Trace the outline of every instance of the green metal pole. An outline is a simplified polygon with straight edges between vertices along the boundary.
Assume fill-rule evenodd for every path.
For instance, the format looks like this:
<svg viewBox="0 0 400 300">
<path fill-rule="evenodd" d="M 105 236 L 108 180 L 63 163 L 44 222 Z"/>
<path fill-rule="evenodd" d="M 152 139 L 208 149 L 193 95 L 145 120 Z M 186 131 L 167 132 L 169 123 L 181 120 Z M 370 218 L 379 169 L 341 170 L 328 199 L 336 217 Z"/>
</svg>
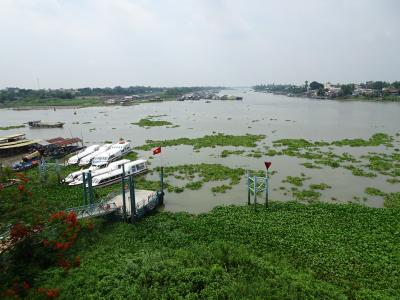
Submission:
<svg viewBox="0 0 400 300">
<path fill-rule="evenodd" d="M 130 192 L 131 206 L 131 223 L 133 223 L 136 215 L 136 211 L 135 194 L 135 187 L 133 175 L 129 176 L 129 188 Z"/>
<path fill-rule="evenodd" d="M 83 177 L 83 194 L 84 206 L 88 205 L 87 204 L 87 186 L 86 188 L 87 181 L 85 172 L 82 173 Z"/>
<path fill-rule="evenodd" d="M 61 182 L 60 168 L 59 164 L 59 160 L 57 158 L 56 161 L 56 165 L 55 167 L 58 180 L 59 185 Z"/>
<path fill-rule="evenodd" d="M 248 198 L 248 205 L 252 204 L 250 203 L 251 201 L 250 184 L 250 173 L 251 172 L 247 171 L 247 182 Z"/>
<path fill-rule="evenodd" d="M 94 197 L 92 183 L 92 175 L 90 170 L 88 173 L 88 181 L 89 193 L 89 197 L 90 205 L 93 205 L 94 203 Z"/>
<path fill-rule="evenodd" d="M 125 186 L 125 167 L 126 166 L 122 165 L 122 170 L 121 187 L 122 194 L 123 206 L 123 218 L 126 223 L 127 220 L 126 203 Z"/>
<path fill-rule="evenodd" d="M 267 177 L 265 179 L 265 188 L 266 192 L 265 199 L 265 205 L 267 209 L 268 207 L 269 193 L 268 188 L 269 190 L 268 181 L 268 171 L 267 173 Z"/>
<path fill-rule="evenodd" d="M 161 192 L 161 199 L 160 203 L 163 204 L 164 200 L 164 189 L 163 174 L 164 173 L 163 170 L 163 166 L 161 166 L 160 178 Z"/>
<path fill-rule="evenodd" d="M 256 210 L 257 198 L 257 178 L 258 177 L 254 176 L 254 210 Z"/>
</svg>

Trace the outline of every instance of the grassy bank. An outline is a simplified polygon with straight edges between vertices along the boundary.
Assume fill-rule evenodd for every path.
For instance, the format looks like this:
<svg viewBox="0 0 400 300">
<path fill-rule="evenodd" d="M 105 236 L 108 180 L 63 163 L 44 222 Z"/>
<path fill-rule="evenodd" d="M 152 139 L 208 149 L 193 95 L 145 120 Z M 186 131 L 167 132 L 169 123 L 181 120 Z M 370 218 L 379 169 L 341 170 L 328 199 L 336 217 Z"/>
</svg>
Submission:
<svg viewBox="0 0 400 300">
<path fill-rule="evenodd" d="M 5 102 L 0 105 L 0 107 L 6 108 L 29 107 L 64 106 L 75 106 L 84 107 L 101 105 L 105 104 L 103 100 L 99 98 L 77 98 L 71 99 L 49 98 L 42 99 L 38 98 L 33 98 L 31 99 L 27 99 Z"/>
<path fill-rule="evenodd" d="M 41 274 L 38 285 L 60 288 L 61 298 L 66 299 L 88 298 L 175 299 L 182 297 L 192 299 L 203 298 L 236 299 L 240 298 L 297 299 L 398 299 L 400 295 L 400 283 L 398 276 L 400 269 L 400 209 L 376 209 L 355 205 L 312 204 L 307 206 L 291 202 L 287 203 L 273 203 L 267 210 L 260 207 L 256 213 L 250 207 L 219 207 L 208 213 L 197 216 L 181 213 L 157 213 L 133 225 L 120 223 L 98 225 L 95 241 L 79 249 L 77 253 L 82 259 L 81 267 L 70 271 L 68 277 L 58 268 L 49 269 Z"/>
</svg>

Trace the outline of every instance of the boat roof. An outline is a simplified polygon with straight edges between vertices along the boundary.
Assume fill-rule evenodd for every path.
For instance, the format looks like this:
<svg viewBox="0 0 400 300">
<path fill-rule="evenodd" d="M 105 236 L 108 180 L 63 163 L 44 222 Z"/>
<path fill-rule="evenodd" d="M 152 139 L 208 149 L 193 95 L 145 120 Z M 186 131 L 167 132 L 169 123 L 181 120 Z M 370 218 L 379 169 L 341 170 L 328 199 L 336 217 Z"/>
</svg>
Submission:
<svg viewBox="0 0 400 300">
<path fill-rule="evenodd" d="M 26 136 L 25 135 L 24 133 L 17 133 L 19 134 L 14 134 L 0 137 L 0 142 L 6 140 L 12 139 L 14 138 Z"/>
<path fill-rule="evenodd" d="M 55 138 L 47 140 L 48 143 L 53 144 L 60 146 L 66 146 L 72 144 L 78 143 L 82 141 L 80 138 L 70 138 L 66 139 L 61 137 L 56 137 L 58 138 Z"/>
<path fill-rule="evenodd" d="M 118 175 L 122 173 L 122 168 L 114 170 L 113 170 L 109 172 L 97 175 L 98 176 L 93 177 L 93 180 L 96 179 L 96 181 L 99 181 L 103 179 L 107 178 L 111 176 Z M 138 159 L 140 160 L 133 161 L 129 163 L 125 164 L 125 166 L 131 166 L 138 165 L 138 164 L 146 162 L 146 160 L 142 159 Z"/>
<path fill-rule="evenodd" d="M 27 146 L 38 143 L 41 140 L 24 140 L 17 142 L 5 143 L 0 145 L 0 150 L 9 149 L 17 148 Z"/>
</svg>

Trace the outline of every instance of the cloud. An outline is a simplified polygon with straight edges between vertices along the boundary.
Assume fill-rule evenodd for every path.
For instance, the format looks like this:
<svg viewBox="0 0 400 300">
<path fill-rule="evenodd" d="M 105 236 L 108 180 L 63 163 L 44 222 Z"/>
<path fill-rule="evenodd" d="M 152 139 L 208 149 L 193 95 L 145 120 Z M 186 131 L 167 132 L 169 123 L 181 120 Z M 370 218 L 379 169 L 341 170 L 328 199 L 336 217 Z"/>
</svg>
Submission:
<svg viewBox="0 0 400 300">
<path fill-rule="evenodd" d="M 398 79 L 400 43 L 400 20 L 397 16 L 400 6 L 399 2 L 394 0 L 375 1 L 371 0 L 283 1 L 259 0 L 247 1 L 239 0 L 65 0 L 1 0 L 0 5 L 0 39 L 2 43 L 0 55 L 0 87 L 13 86 L 35 87 L 37 76 L 44 87 L 67 87 L 133 85 L 140 84 L 164 86 L 181 85 L 250 85 L 263 82 L 303 82 L 308 79 L 333 82 L 362 81 L 371 79 L 394 80 Z"/>
</svg>

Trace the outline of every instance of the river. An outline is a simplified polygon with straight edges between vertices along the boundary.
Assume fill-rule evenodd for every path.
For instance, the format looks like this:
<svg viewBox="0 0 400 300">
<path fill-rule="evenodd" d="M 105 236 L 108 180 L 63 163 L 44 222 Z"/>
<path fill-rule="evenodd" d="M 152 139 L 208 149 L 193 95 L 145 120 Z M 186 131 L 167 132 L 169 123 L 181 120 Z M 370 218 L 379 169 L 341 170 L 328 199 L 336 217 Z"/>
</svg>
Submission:
<svg viewBox="0 0 400 300">
<path fill-rule="evenodd" d="M 221 133 L 237 135 L 249 133 L 266 135 L 265 145 L 271 145 L 272 141 L 283 138 L 300 138 L 329 141 L 347 138 L 369 138 L 373 133 L 382 132 L 393 136 L 400 131 L 400 103 L 390 103 L 351 101 L 315 100 L 252 92 L 248 89 L 222 90 L 220 94 L 229 94 L 243 97 L 243 101 L 223 101 L 213 100 L 208 104 L 204 100 L 179 102 L 175 101 L 150 103 L 131 106 L 114 106 L 79 108 L 70 108 L 19 110 L 6 109 L 0 110 L 0 126 L 18 125 L 32 120 L 55 121 L 66 122 L 63 129 L 32 129 L 28 127 L 12 130 L 2 131 L 0 135 L 23 132 L 30 138 L 48 139 L 60 136 L 65 137 L 83 137 L 85 144 L 102 143 L 106 141 L 116 141 L 120 138 L 131 140 L 134 146 L 143 145 L 147 139 L 159 140 L 186 137 L 192 138 L 217 133 Z M 305 169 L 300 163 L 306 160 L 293 157 L 281 156 L 254 158 L 235 155 L 224 158 L 219 156 L 222 149 L 235 149 L 231 147 L 203 148 L 198 152 L 193 152 L 192 146 L 176 146 L 162 149 L 162 159 L 164 165 L 196 164 L 204 162 L 211 163 L 219 163 L 232 167 L 242 167 L 248 169 L 264 169 L 264 160 L 272 160 L 271 170 L 278 171 L 270 180 L 270 199 L 287 200 L 292 198 L 279 189 L 283 185 L 282 181 L 287 175 L 298 176 L 301 172 L 312 178 L 306 184 L 325 182 L 333 187 L 322 192 L 321 201 L 338 202 L 355 201 L 353 197 L 365 197 L 364 189 L 369 186 L 380 188 L 386 192 L 400 191 L 399 184 L 386 183 L 386 177 L 380 175 L 373 178 L 353 176 L 350 171 L 342 168 Z M 247 199 L 245 180 L 224 194 L 213 194 L 210 189 L 213 183 L 205 184 L 202 189 L 195 191 L 185 190 L 182 194 L 171 193 L 166 195 L 165 209 L 171 211 L 206 212 L 216 205 L 227 204 L 245 204 Z M 175 128 L 155 127 L 148 129 L 130 124 L 150 115 L 167 115 L 159 118 L 180 126 Z M 364 203 L 369 206 L 382 207 L 382 198 L 368 196 Z M 342 151 L 357 155 L 365 154 L 372 149 L 343 147 Z M 152 168 L 162 162 L 159 156 L 152 160 Z M 141 156 L 148 158 L 152 153 L 140 151 Z M 387 151 L 382 147 L 373 147 L 372 151 Z M 395 148 L 400 143 L 397 138 Z"/>
</svg>

